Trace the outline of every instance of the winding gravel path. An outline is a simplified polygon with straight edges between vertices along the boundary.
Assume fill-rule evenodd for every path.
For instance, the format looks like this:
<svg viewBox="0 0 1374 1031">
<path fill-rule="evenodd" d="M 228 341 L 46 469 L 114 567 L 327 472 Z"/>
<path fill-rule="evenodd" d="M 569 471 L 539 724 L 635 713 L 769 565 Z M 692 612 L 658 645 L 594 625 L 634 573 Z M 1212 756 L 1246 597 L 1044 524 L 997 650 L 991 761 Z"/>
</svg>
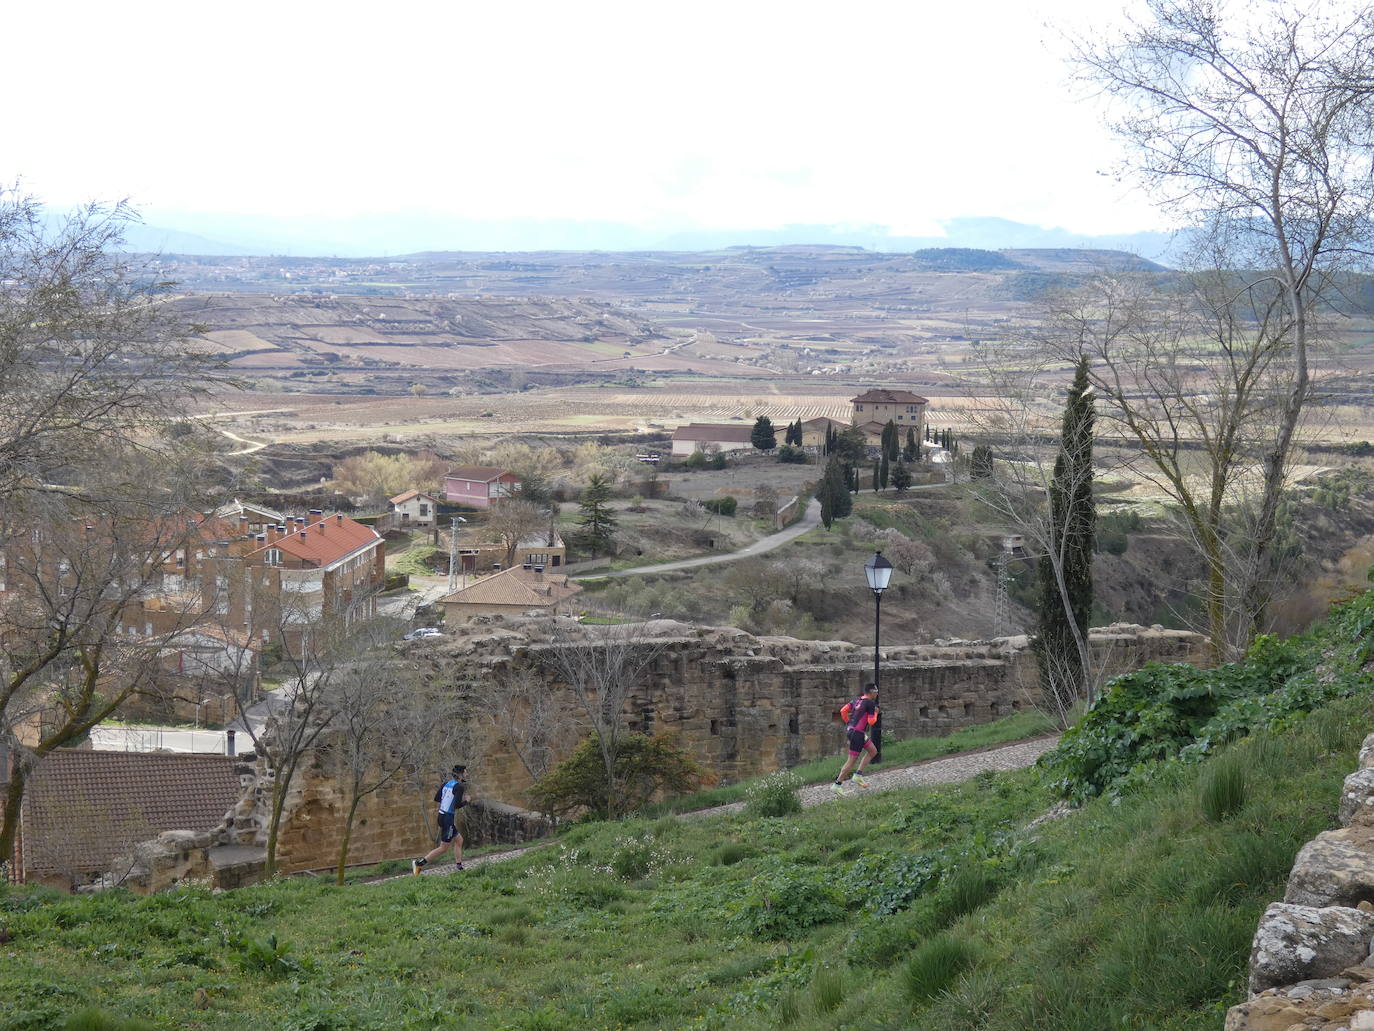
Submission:
<svg viewBox="0 0 1374 1031">
<path fill-rule="evenodd" d="M 860 789 L 850 784 L 844 796 L 837 796 L 827 784 L 806 786 L 800 789 L 799 796 L 804 808 L 837 801 L 842 797 L 923 786 L 962 782 L 988 770 L 1007 771 L 1028 767 L 1059 742 L 1058 734 L 1041 737 L 925 761 L 908 766 L 872 771 L 867 776 L 869 787 Z M 512 850 L 482 855 L 465 861 L 466 868 L 512 859 L 534 848 L 545 847 L 549 842 L 541 842 Z M 683 819 L 694 819 L 737 812 L 743 809 L 743 801 L 682 814 Z M 447 857 L 441 857 L 422 872 L 425 876 L 451 874 L 455 872 Z M 836 773 L 841 760 L 836 756 Z"/>
</svg>

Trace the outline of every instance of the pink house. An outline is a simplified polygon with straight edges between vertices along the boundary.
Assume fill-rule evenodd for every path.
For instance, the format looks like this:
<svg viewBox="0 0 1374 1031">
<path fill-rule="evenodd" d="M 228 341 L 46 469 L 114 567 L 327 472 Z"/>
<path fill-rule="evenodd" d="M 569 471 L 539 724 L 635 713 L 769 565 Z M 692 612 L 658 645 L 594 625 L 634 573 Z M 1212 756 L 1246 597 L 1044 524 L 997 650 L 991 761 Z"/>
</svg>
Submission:
<svg viewBox="0 0 1374 1031">
<path fill-rule="evenodd" d="M 509 470 L 498 467 L 460 467 L 448 471 L 445 476 L 445 495 L 448 502 L 466 505 L 474 508 L 485 509 L 498 499 L 517 496 L 520 492 L 521 480 Z"/>
</svg>

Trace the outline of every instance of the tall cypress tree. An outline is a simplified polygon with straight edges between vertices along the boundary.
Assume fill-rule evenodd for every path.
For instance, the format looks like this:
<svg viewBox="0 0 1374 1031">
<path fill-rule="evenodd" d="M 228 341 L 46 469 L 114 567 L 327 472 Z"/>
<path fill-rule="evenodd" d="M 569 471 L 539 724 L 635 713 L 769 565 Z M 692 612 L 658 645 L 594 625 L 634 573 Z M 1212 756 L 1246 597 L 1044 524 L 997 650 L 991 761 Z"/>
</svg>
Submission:
<svg viewBox="0 0 1374 1031">
<path fill-rule="evenodd" d="M 905 445 L 902 455 L 902 460 L 907 463 L 913 462 L 917 460 L 919 456 L 919 445 L 916 438 L 914 427 L 908 427 Z"/>
<path fill-rule="evenodd" d="M 884 454 L 880 461 L 878 481 L 882 489 L 886 489 L 889 482 L 891 466 L 887 454 Z"/>
<path fill-rule="evenodd" d="M 1093 599 L 1092 560 L 1095 544 L 1096 515 L 1093 494 L 1093 466 L 1094 405 L 1089 386 L 1087 359 L 1079 360 L 1064 412 L 1060 444 L 1049 492 L 1049 523 L 1045 541 L 1049 553 L 1039 561 L 1039 610 L 1034 645 L 1043 690 L 1052 694 L 1056 710 L 1063 713 L 1080 693 L 1092 702 L 1092 689 L 1078 644 L 1086 641 Z"/>
</svg>

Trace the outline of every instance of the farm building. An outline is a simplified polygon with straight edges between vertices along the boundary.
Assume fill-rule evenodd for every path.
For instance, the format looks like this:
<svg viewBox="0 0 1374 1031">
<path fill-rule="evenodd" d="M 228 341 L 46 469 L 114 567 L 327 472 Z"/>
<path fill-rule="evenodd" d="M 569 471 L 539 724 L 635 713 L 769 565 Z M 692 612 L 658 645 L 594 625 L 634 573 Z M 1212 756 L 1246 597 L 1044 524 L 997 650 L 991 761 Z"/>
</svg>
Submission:
<svg viewBox="0 0 1374 1031">
<path fill-rule="evenodd" d="M 480 467 L 461 467 L 449 470 L 445 475 L 445 496 L 447 501 L 480 509 L 488 509 L 494 501 L 518 495 L 522 483 L 515 473 L 500 467 Z"/>
<path fill-rule="evenodd" d="M 751 448 L 752 424 L 692 424 L 677 427 L 672 436 L 672 456 L 685 457 L 698 450 L 727 452 Z"/>
<path fill-rule="evenodd" d="M 917 437 L 921 437 L 928 399 L 904 390 L 882 389 L 872 389 L 852 399 L 854 422 L 861 426 L 875 422 L 880 428 L 890 420 L 899 427 L 915 427 Z"/>
<path fill-rule="evenodd" d="M 477 615 L 499 614 L 518 615 L 533 611 L 556 613 L 569 611 L 569 600 L 583 589 L 565 575 L 546 572 L 543 566 L 522 565 L 513 567 L 480 579 L 474 583 L 443 598 L 441 602 L 446 623 L 450 625 L 467 620 Z"/>
<path fill-rule="evenodd" d="M 389 499 L 389 509 L 393 516 L 392 527 L 430 527 L 434 525 L 440 500 L 430 494 L 416 490 L 408 490 Z"/>
</svg>

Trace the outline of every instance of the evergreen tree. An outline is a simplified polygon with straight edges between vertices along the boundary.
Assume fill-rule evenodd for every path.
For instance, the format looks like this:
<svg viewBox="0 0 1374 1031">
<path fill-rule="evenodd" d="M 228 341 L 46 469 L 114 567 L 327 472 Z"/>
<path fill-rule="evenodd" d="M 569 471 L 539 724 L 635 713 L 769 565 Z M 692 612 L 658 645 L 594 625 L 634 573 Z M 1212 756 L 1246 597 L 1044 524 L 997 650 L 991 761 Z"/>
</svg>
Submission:
<svg viewBox="0 0 1374 1031">
<path fill-rule="evenodd" d="M 616 520 L 607 506 L 611 493 L 611 487 L 604 475 L 599 473 L 591 476 L 579 499 L 580 514 L 578 520 L 586 539 L 596 553 L 603 553 L 608 551 L 613 540 Z"/>
<path fill-rule="evenodd" d="M 849 495 L 848 470 L 837 457 L 832 456 L 826 465 L 818 491 L 818 498 L 821 504 L 821 519 L 828 530 L 835 519 L 846 517 L 852 510 L 852 501 Z"/>
<path fill-rule="evenodd" d="M 916 461 L 920 456 L 919 444 L 916 438 L 914 427 L 909 427 L 907 433 L 905 445 L 901 457 L 903 461 L 908 463 Z"/>
<path fill-rule="evenodd" d="M 899 459 L 892 471 L 892 482 L 895 489 L 899 495 L 904 493 L 910 486 L 912 479 L 910 471 L 905 463 Z"/>
<path fill-rule="evenodd" d="M 888 486 L 890 475 L 890 464 L 888 456 L 885 452 L 880 460 L 880 469 L 879 482 L 883 490 Z"/>
<path fill-rule="evenodd" d="M 1038 620 L 1033 644 L 1041 676 L 1042 687 L 1050 696 L 1056 711 L 1063 712 L 1082 692 L 1091 703 L 1091 690 L 1080 644 L 1085 646 L 1093 599 L 1092 559 L 1095 548 L 1096 515 L 1093 494 L 1093 455 L 1094 409 L 1088 381 L 1088 361 L 1079 361 L 1064 413 L 1059 448 L 1049 492 L 1050 513 L 1046 544 L 1048 554 L 1040 560 Z"/>
<path fill-rule="evenodd" d="M 899 458 L 900 444 L 900 430 L 893 421 L 889 420 L 884 428 L 882 454 L 890 462 L 894 462 Z"/>
<path fill-rule="evenodd" d="M 873 471 L 872 488 L 875 493 L 880 490 L 880 464 L 876 459 L 873 466 Z"/>
<path fill-rule="evenodd" d="M 768 416 L 762 415 L 758 417 L 751 433 L 751 442 L 754 448 L 761 450 L 773 450 L 777 447 L 776 432 Z"/>
<path fill-rule="evenodd" d="M 994 467 L 994 457 L 992 449 L 989 445 L 981 444 L 974 447 L 971 457 L 970 466 L 970 477 L 975 478 L 989 478 L 993 475 Z"/>
</svg>

